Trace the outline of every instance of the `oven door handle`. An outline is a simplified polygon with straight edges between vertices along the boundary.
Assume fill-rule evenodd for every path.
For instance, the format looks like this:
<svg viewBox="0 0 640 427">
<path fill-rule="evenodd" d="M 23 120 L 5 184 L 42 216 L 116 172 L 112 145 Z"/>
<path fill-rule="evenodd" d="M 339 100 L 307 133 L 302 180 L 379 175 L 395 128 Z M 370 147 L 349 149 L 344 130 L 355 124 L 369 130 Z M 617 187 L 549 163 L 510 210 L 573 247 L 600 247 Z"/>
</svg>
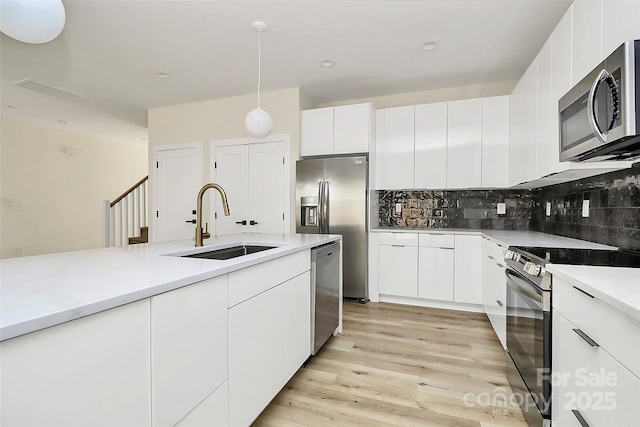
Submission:
<svg viewBox="0 0 640 427">
<path fill-rule="evenodd" d="M 505 274 L 507 285 L 511 288 L 516 292 L 522 295 L 535 302 L 537 306 L 541 309 L 543 309 L 543 296 L 537 293 L 531 289 L 534 285 L 528 283 L 510 270 L 505 268 Z"/>
</svg>

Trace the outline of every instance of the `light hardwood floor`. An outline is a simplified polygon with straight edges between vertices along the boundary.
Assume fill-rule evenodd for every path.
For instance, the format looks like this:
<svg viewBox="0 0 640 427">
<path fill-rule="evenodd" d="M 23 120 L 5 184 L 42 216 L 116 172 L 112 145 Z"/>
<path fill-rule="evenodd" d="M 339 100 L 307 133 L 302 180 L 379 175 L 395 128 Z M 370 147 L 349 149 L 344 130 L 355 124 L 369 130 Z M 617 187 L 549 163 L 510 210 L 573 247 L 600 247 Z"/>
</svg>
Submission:
<svg viewBox="0 0 640 427">
<path fill-rule="evenodd" d="M 505 373 L 504 351 L 484 314 L 380 303 L 357 304 L 344 303 L 343 334 L 332 338 L 316 356 L 295 375 L 255 422 L 253 426 L 447 426 L 476 426 L 487 427 L 527 425 L 511 391 Z"/>
</svg>

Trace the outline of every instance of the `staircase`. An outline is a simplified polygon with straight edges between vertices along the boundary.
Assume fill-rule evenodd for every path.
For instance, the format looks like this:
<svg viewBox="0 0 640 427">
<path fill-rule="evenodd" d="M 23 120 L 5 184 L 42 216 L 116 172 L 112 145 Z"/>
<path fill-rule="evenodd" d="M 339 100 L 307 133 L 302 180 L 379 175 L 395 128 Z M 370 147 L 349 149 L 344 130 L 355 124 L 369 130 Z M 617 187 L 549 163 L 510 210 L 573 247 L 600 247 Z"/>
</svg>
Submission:
<svg viewBox="0 0 640 427">
<path fill-rule="evenodd" d="M 139 181 L 113 201 L 103 200 L 103 247 L 123 246 L 148 242 L 148 227 L 147 223 L 148 219 L 147 197 L 148 175 Z"/>
</svg>

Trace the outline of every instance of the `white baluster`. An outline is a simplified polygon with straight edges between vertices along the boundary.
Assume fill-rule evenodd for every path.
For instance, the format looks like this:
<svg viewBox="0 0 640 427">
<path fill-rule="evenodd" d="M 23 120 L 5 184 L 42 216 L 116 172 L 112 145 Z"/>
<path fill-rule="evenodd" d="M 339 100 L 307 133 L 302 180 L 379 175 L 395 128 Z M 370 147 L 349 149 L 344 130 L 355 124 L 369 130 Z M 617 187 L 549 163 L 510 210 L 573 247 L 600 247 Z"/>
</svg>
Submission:
<svg viewBox="0 0 640 427">
<path fill-rule="evenodd" d="M 141 210 L 142 214 L 142 221 L 143 227 L 147 227 L 148 216 L 147 211 L 147 182 L 149 181 L 145 181 L 142 185 L 141 187 L 142 197 L 141 195 L 142 206 Z"/>
<path fill-rule="evenodd" d="M 127 237 L 129 225 L 128 216 L 128 201 L 126 196 L 121 202 L 122 206 L 121 213 L 121 246 L 124 246 L 128 245 L 128 235 Z"/>
<path fill-rule="evenodd" d="M 112 246 L 116 246 L 116 210 L 117 212 L 116 206 L 110 208 L 110 220 L 111 224 L 110 229 L 110 245 Z"/>
</svg>

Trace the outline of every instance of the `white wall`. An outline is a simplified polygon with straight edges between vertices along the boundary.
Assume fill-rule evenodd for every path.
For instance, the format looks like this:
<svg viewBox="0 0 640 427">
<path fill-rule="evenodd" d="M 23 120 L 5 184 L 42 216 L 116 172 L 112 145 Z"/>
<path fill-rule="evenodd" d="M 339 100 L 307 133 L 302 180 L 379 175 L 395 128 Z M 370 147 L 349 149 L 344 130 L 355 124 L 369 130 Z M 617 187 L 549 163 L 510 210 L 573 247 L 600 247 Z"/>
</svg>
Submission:
<svg viewBox="0 0 640 427">
<path fill-rule="evenodd" d="M 190 143 L 198 142 L 203 143 L 203 171 L 202 184 L 208 183 L 210 175 L 209 158 L 209 141 L 248 137 L 244 124 L 245 115 L 256 106 L 256 94 L 241 96 L 209 100 L 198 102 L 158 108 L 149 110 L 149 165 L 153 164 L 153 148 L 162 145 Z M 261 93 L 261 107 L 271 115 L 273 122 L 272 134 L 290 134 L 292 165 L 299 157 L 300 125 L 300 100 L 299 87 Z M 149 202 L 152 207 L 155 188 L 152 172 L 150 173 L 149 190 Z M 292 167 L 291 175 L 292 191 L 292 207 L 295 193 L 295 167 Z M 207 203 L 205 199 L 203 219 L 207 220 Z M 194 200 L 198 194 L 193 194 Z"/>
<path fill-rule="evenodd" d="M 1 199 L 0 234 L 0 258 L 17 257 L 16 249 L 21 248 L 24 256 L 96 248 L 101 247 L 101 201 L 114 199 L 147 174 L 147 143 L 130 144 L 2 118 L 0 124 Z M 73 149 L 73 155 L 65 153 L 65 149 Z"/>
</svg>

